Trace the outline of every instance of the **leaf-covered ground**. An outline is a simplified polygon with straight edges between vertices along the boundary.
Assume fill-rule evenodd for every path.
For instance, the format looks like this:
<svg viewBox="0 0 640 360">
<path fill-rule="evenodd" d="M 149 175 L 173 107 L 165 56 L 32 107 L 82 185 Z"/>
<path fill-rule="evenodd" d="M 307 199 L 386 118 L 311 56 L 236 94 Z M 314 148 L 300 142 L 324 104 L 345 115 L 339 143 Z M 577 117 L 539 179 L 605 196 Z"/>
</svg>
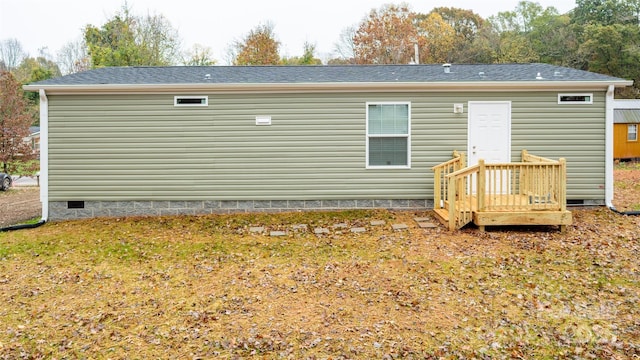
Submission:
<svg viewBox="0 0 640 360">
<path fill-rule="evenodd" d="M 631 359 L 640 357 L 640 217 L 622 216 L 602 208 L 573 210 L 574 223 L 564 235 L 552 227 L 499 227 L 483 234 L 472 228 L 450 233 L 441 228 L 420 229 L 412 218 L 426 213 L 362 211 L 186 217 L 103 219 L 55 223 L 31 230 L 0 234 L 0 359 L 233 358 L 299 359 L 420 358 L 527 358 Z M 640 196 L 638 164 L 616 166 L 616 207 L 621 210 L 638 210 Z M 330 228 L 337 223 L 368 228 L 365 234 L 354 234 L 343 228 L 318 237 L 312 230 L 316 227 Z M 392 223 L 409 223 L 409 230 L 392 231 Z M 285 237 L 266 236 L 272 230 L 288 231 Z M 265 226 L 264 233 L 251 233 L 250 227 Z M 370 226 L 370 220 L 385 220 L 385 226 Z M 307 231 L 293 229 L 293 224 L 308 224 Z"/>
<path fill-rule="evenodd" d="M 0 234 L 0 359 L 79 358 L 184 358 L 349 359 L 372 358 L 537 358 L 628 359 L 640 356 L 640 217 L 621 216 L 603 208 L 574 210 L 575 225 L 562 235 L 553 227 L 501 227 L 482 234 L 473 228 L 450 233 L 441 228 L 419 229 L 412 218 L 425 213 L 364 211 L 184 217 L 105 219 L 52 223 L 36 229 Z M 316 236 L 311 229 L 318 226 L 331 227 L 335 222 L 367 227 L 366 234 L 334 231 L 329 235 Z M 287 230 L 288 236 L 274 237 L 249 232 L 251 226 L 265 226 L 266 230 Z M 391 223 L 411 224 L 408 230 L 392 231 Z M 292 224 L 308 223 L 308 231 L 293 230 Z M 371 220 L 385 220 L 384 226 L 369 226 Z"/>
<path fill-rule="evenodd" d="M 621 211 L 640 211 L 640 162 L 629 162 L 617 164 L 614 173 L 615 182 L 614 187 L 614 199 L 613 203 L 616 208 Z"/>
</svg>

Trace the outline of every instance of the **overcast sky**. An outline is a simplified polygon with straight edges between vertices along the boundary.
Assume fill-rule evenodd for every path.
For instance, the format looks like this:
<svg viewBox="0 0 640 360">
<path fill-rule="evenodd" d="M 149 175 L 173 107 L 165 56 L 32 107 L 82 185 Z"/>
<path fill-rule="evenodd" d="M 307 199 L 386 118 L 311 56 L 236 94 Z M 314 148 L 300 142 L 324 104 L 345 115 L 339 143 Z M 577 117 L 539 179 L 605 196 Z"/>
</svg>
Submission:
<svg viewBox="0 0 640 360">
<path fill-rule="evenodd" d="M 219 63 L 224 63 L 228 46 L 235 40 L 239 40 L 257 25 L 271 22 L 278 39 L 281 43 L 281 55 L 298 56 L 302 54 L 304 41 L 316 44 L 317 53 L 325 59 L 332 52 L 342 30 L 361 21 L 371 9 L 389 3 L 399 4 L 401 1 L 377 0 L 263 0 L 250 1 L 228 0 L 127 0 L 134 15 L 163 14 L 179 32 L 184 48 L 189 48 L 196 43 L 210 47 Z M 39 48 L 46 47 L 53 57 L 67 43 L 81 38 L 82 28 L 88 24 L 100 26 L 112 17 L 124 4 L 126 0 L 0 0 L 0 39 L 17 38 L 29 55 L 36 56 Z M 413 11 L 426 13 L 435 7 L 443 6 L 470 9 L 485 18 L 503 11 L 514 10 L 519 0 L 422 0 L 418 1 L 406 1 Z M 537 3 L 544 7 L 553 6 L 562 14 L 575 7 L 575 0 L 541 0 Z"/>
</svg>

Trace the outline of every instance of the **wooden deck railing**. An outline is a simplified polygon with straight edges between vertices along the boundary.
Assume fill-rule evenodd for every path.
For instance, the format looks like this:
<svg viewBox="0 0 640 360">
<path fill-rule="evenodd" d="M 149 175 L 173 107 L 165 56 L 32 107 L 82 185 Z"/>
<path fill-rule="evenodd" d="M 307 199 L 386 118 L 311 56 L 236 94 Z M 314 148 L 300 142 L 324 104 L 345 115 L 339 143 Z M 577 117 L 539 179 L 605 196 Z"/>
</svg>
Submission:
<svg viewBox="0 0 640 360">
<path fill-rule="evenodd" d="M 448 225 L 451 230 L 461 227 L 472 221 L 474 212 L 519 212 L 551 210 L 556 211 L 566 211 L 566 163 L 563 158 L 557 161 L 529 154 L 523 149 L 521 163 L 512 163 L 487 164 L 481 159 L 477 165 L 464 168 L 455 168 L 453 164 L 460 158 L 464 159 L 463 155 L 433 168 L 436 173 L 434 181 L 434 208 L 448 210 Z"/>
<path fill-rule="evenodd" d="M 550 162 L 527 162 L 503 164 L 485 164 L 480 159 L 477 179 L 478 187 L 478 211 L 520 211 L 543 210 L 565 210 L 566 204 L 566 175 L 564 158 L 558 161 Z"/>
<path fill-rule="evenodd" d="M 478 198 L 471 190 L 477 182 L 480 167 L 479 164 L 473 166 L 464 168 L 454 172 L 446 176 L 447 188 L 448 192 L 447 197 L 446 204 L 448 212 L 448 226 L 450 230 L 458 229 L 469 223 L 473 220 L 473 211 L 477 210 L 478 206 Z"/>
<path fill-rule="evenodd" d="M 459 153 L 455 150 L 453 153 L 453 159 L 433 167 L 431 168 L 434 172 L 434 208 L 445 208 L 447 202 L 448 190 L 448 185 L 447 176 L 452 173 L 466 167 L 466 162 L 464 153 Z"/>
</svg>

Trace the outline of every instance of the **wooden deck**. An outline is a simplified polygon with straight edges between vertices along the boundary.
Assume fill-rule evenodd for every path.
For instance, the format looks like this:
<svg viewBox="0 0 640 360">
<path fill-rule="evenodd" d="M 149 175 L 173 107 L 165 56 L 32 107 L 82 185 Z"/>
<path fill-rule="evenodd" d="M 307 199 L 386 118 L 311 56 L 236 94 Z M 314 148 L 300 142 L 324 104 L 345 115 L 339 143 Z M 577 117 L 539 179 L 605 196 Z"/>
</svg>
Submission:
<svg viewBox="0 0 640 360">
<path fill-rule="evenodd" d="M 566 210 L 566 164 L 563 158 L 557 161 L 532 155 L 523 150 L 521 163 L 495 164 L 486 164 L 481 159 L 477 165 L 466 167 L 464 154 L 454 152 L 454 159 L 434 167 L 434 210 L 437 218 L 451 230 L 458 229 L 472 222 L 484 230 L 484 226 L 515 225 L 559 225 L 563 232 L 572 222 L 571 213 Z"/>
</svg>

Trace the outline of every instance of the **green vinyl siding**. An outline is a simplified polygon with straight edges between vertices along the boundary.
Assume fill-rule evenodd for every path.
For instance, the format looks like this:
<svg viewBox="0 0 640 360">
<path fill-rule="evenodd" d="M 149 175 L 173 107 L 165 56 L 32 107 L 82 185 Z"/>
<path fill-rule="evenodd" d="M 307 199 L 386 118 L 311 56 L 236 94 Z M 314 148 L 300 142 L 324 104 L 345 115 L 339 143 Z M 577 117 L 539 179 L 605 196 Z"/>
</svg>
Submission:
<svg viewBox="0 0 640 360">
<path fill-rule="evenodd" d="M 605 92 L 593 92 L 593 104 L 566 104 L 554 105 L 547 103 L 545 93 L 537 93 L 529 94 L 526 102 L 514 103 L 512 110 L 512 159 L 520 156 L 519 151 L 524 148 L 533 154 L 556 159 L 563 156 L 567 161 L 568 199 L 593 200 L 604 200 L 605 174 Z"/>
<path fill-rule="evenodd" d="M 604 199 L 604 93 L 594 93 L 594 105 L 557 105 L 557 92 L 517 93 L 412 93 L 216 94 L 191 92 L 187 95 L 208 95 L 208 107 L 174 107 L 174 94 L 124 95 L 49 95 L 49 201 L 88 200 L 315 200 L 364 199 L 417 199 L 433 197 L 433 165 L 448 160 L 453 150 L 467 151 L 467 113 L 453 114 L 453 104 L 471 101 L 512 101 L 512 160 L 519 161 L 519 151 L 525 148 L 534 154 L 554 158 L 565 157 L 568 162 L 568 199 Z M 411 167 L 407 169 L 366 169 L 366 106 L 367 102 L 409 102 L 411 106 Z M 256 116 L 271 116 L 272 126 L 255 126 Z"/>
</svg>

